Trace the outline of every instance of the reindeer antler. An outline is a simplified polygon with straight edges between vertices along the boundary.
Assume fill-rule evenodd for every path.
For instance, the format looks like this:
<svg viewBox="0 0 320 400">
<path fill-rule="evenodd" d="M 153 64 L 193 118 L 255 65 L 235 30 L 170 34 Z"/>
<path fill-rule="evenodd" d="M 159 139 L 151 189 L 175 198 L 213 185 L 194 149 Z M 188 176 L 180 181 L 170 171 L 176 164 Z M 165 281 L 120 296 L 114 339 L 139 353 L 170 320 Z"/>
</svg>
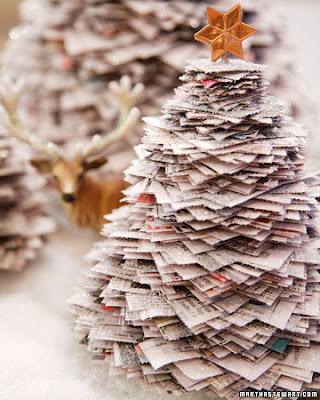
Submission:
<svg viewBox="0 0 320 400">
<path fill-rule="evenodd" d="M 2 75 L 0 78 L 0 105 L 2 105 L 2 109 L 0 109 L 0 121 L 10 134 L 12 136 L 23 142 L 27 143 L 36 150 L 47 154 L 55 160 L 63 158 L 63 153 L 62 149 L 52 142 L 43 141 L 40 137 L 31 132 L 23 125 L 18 116 L 17 109 L 23 86 L 22 80 L 15 82 L 10 79 L 8 75 Z M 121 78 L 120 83 L 112 82 L 109 85 L 110 89 L 119 99 L 121 103 L 121 108 L 116 129 L 109 133 L 105 136 L 95 135 L 88 146 L 76 149 L 79 157 L 84 159 L 101 151 L 124 136 L 135 124 L 140 114 L 138 108 L 134 107 L 144 88 L 141 82 L 132 87 L 131 80 L 127 75 Z"/>
<path fill-rule="evenodd" d="M 18 116 L 17 112 L 17 108 L 23 87 L 23 83 L 21 79 L 16 82 L 10 79 L 8 75 L 2 75 L 0 79 L 0 105 L 2 105 L 2 109 L 0 109 L 0 121 L 10 134 L 12 136 L 23 142 L 30 144 L 31 147 L 38 151 L 48 154 L 50 158 L 57 159 L 62 158 L 62 150 L 57 145 L 52 142 L 46 142 L 42 140 L 37 136 L 31 132 L 23 125 Z"/>
<path fill-rule="evenodd" d="M 116 129 L 109 133 L 104 138 L 97 134 L 93 137 L 90 145 L 80 150 L 80 157 L 85 158 L 98 153 L 110 145 L 124 136 L 135 124 L 139 118 L 140 112 L 138 108 L 133 106 L 136 104 L 144 89 L 143 84 L 139 83 L 132 87 L 131 79 L 127 76 L 123 76 L 119 83 L 112 81 L 109 85 L 110 90 L 118 97 L 121 103 L 121 108 Z"/>
</svg>

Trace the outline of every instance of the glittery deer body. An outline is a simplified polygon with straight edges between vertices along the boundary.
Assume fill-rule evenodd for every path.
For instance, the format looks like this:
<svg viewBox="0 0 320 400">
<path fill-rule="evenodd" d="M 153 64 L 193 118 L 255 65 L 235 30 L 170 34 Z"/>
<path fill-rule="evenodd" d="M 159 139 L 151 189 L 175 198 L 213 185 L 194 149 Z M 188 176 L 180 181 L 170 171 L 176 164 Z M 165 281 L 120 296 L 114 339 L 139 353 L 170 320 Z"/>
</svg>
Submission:
<svg viewBox="0 0 320 400">
<path fill-rule="evenodd" d="M 113 209 L 118 208 L 123 197 L 122 191 L 129 186 L 127 183 L 121 179 L 112 179 L 105 181 L 100 181 L 88 176 L 84 176 L 83 181 L 80 186 L 77 196 L 73 203 L 63 201 L 62 203 L 66 214 L 71 222 L 81 227 L 90 227 L 99 232 L 106 221 L 104 215 L 111 213 Z"/>
<path fill-rule="evenodd" d="M 129 78 L 123 77 L 118 85 L 114 81 L 109 85 L 114 94 L 120 99 L 122 106 L 119 118 L 118 126 L 115 130 L 103 137 L 95 136 L 88 146 L 79 148 L 76 155 L 69 160 L 63 155 L 63 151 L 54 143 L 42 141 L 39 137 L 28 131 L 18 119 L 16 107 L 19 99 L 20 87 L 2 80 L 0 87 L 0 102 L 3 107 L 2 122 L 9 133 L 14 137 L 29 144 L 35 150 L 45 154 L 46 158 L 35 158 L 30 160 L 31 164 L 41 172 L 51 174 L 61 195 L 62 206 L 69 220 L 77 226 L 89 228 L 98 232 L 105 222 L 104 216 L 120 205 L 120 201 L 123 197 L 122 191 L 129 185 L 121 178 L 103 180 L 95 178 L 87 174 L 87 171 L 99 168 L 107 162 L 107 158 L 99 155 L 108 146 L 125 135 L 135 124 L 140 113 L 134 106 L 143 89 L 142 85 L 137 85 L 132 89 Z"/>
</svg>

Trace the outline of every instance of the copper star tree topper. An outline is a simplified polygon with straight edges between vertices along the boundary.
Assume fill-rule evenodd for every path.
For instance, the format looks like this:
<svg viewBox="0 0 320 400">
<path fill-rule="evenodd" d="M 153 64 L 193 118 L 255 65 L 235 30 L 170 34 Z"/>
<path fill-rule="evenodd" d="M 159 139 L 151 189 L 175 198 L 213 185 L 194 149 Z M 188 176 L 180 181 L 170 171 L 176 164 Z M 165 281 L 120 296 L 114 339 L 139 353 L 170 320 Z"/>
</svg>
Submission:
<svg viewBox="0 0 320 400">
<path fill-rule="evenodd" d="M 209 24 L 195 34 L 195 39 L 202 42 L 211 44 L 211 49 L 212 61 L 216 61 L 227 53 L 231 53 L 237 57 L 243 59 L 243 54 L 242 41 L 243 41 L 258 31 L 256 29 L 242 22 L 241 13 L 241 5 L 239 4 L 225 14 L 224 14 L 207 6 L 208 20 Z"/>
</svg>

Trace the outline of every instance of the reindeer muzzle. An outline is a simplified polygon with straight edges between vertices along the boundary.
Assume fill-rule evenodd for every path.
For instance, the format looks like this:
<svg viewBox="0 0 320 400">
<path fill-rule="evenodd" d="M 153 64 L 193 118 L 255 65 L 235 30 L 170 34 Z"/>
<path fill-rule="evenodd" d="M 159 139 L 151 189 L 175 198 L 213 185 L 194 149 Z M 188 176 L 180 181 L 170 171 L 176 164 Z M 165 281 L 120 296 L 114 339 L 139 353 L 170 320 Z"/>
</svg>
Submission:
<svg viewBox="0 0 320 400">
<path fill-rule="evenodd" d="M 63 201 L 67 202 L 68 203 L 73 203 L 75 201 L 76 197 L 74 194 L 70 193 L 64 193 L 62 196 Z"/>
</svg>

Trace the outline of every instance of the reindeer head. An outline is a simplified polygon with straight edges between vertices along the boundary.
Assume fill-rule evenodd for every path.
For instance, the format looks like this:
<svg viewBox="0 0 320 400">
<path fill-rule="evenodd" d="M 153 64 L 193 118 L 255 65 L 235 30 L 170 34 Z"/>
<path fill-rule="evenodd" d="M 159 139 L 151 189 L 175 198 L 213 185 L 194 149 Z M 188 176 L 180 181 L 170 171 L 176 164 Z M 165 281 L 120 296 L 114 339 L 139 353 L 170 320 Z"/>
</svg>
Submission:
<svg viewBox="0 0 320 400">
<path fill-rule="evenodd" d="M 135 124 L 139 115 L 139 111 L 134 105 L 141 94 L 143 89 L 143 84 L 137 84 L 132 88 L 130 79 L 126 76 L 120 80 L 120 84 L 111 82 L 109 86 L 111 90 L 119 99 L 122 105 L 119 115 L 118 127 L 113 131 L 102 137 L 98 135 L 94 136 L 88 146 L 84 147 L 77 147 L 76 155 L 70 160 L 66 159 L 61 149 L 53 143 L 43 141 L 37 136 L 27 130 L 22 124 L 18 118 L 16 110 L 21 91 L 21 86 L 10 81 L 5 77 L 1 80 L 0 89 L 0 103 L 3 107 L 4 113 L 0 114 L 1 118 L 3 124 L 10 134 L 21 141 L 28 143 L 36 150 L 46 154 L 46 158 L 37 158 L 30 161 L 33 166 L 43 173 L 51 173 L 55 180 L 57 188 L 60 192 L 64 202 L 73 203 L 77 198 L 80 186 L 85 173 L 89 170 L 98 168 L 107 162 L 106 157 L 97 157 L 104 149 L 124 136 Z"/>
<path fill-rule="evenodd" d="M 57 188 L 61 194 L 62 201 L 69 203 L 76 201 L 84 174 L 89 170 L 95 169 L 99 168 L 107 162 L 106 157 L 98 157 L 88 161 L 79 157 L 77 157 L 72 160 L 68 160 L 60 159 L 55 161 L 44 158 L 37 158 L 29 160 L 31 164 L 42 173 L 50 173 L 54 179 Z"/>
</svg>

